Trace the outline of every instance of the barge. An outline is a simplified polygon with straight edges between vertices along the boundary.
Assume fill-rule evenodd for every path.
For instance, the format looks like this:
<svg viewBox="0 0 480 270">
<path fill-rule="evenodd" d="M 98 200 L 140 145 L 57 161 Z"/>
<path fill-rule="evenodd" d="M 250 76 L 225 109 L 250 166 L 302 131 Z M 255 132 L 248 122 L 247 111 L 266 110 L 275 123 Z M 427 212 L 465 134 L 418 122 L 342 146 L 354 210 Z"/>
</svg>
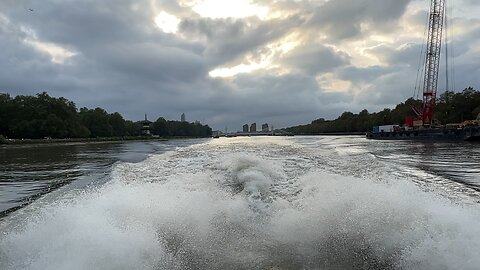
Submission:
<svg viewBox="0 0 480 270">
<path fill-rule="evenodd" d="M 396 128 L 392 130 L 374 130 L 366 133 L 366 139 L 389 140 L 418 140 L 441 141 L 480 141 L 480 126 L 470 126 L 468 127 L 455 128 L 439 127 L 433 128 L 411 129 Z"/>
</svg>

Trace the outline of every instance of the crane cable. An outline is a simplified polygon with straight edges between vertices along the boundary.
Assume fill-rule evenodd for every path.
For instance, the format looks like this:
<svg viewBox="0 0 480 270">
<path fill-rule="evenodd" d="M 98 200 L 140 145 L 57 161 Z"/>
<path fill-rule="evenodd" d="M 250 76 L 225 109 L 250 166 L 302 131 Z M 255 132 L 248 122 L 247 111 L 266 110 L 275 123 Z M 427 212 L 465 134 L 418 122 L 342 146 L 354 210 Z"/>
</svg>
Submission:
<svg viewBox="0 0 480 270">
<path fill-rule="evenodd" d="M 428 41 L 429 17 L 428 15 L 425 23 L 424 26 L 424 35 L 423 33 L 424 38 L 421 49 L 417 71 L 417 73 L 414 90 L 413 96 L 414 98 L 419 99 L 420 91 L 424 91 L 421 88 L 423 84 L 423 80 L 421 80 L 425 78 L 422 78 L 424 73 L 426 62 L 425 64 L 426 53 L 426 49 Z"/>
<path fill-rule="evenodd" d="M 455 91 L 456 87 L 455 82 L 455 57 L 453 39 L 454 34 L 452 29 L 449 28 L 449 18 L 453 18 L 453 7 L 447 6 L 448 1 L 445 0 L 445 45 L 446 45 L 445 49 L 446 59 L 445 57 L 446 83 L 446 91 Z M 451 60 L 450 58 L 451 55 Z"/>
<path fill-rule="evenodd" d="M 454 40 L 454 28 L 451 28 L 449 31 L 450 35 L 450 39 L 451 43 L 450 46 L 451 64 L 451 76 L 450 78 L 452 82 L 452 91 L 455 91 L 456 87 L 456 83 L 455 78 L 456 78 L 455 71 L 455 48 L 453 40 Z M 453 4 L 449 6 L 451 8 L 449 9 L 450 13 L 449 18 L 454 18 L 453 10 L 454 12 Z"/>
<path fill-rule="evenodd" d="M 445 40 L 445 70 L 446 80 L 445 91 L 448 92 L 449 90 L 449 48 L 448 50 L 449 46 L 448 41 L 449 41 L 448 32 L 448 16 L 447 18 L 448 9 L 447 0 L 445 0 L 444 13 L 445 36 L 444 38 Z"/>
</svg>

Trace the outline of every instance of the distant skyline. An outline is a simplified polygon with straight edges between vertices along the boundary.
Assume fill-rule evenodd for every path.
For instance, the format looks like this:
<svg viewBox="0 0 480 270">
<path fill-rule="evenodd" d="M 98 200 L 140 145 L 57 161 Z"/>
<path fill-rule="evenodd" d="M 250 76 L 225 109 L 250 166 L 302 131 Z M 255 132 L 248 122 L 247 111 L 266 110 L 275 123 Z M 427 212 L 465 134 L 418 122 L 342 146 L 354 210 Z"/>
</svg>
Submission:
<svg viewBox="0 0 480 270">
<path fill-rule="evenodd" d="M 278 128 L 307 123 L 317 118 L 333 119 L 345 111 L 358 112 L 365 108 L 371 112 L 394 106 L 413 95 L 429 2 L 425 0 L 307 0 L 301 1 L 275 0 L 181 0 L 177 1 L 133 0 L 42 0 L 1 0 L 0 5 L 0 61 L 3 67 L 0 73 L 0 91 L 16 95 L 31 95 L 45 91 L 56 97 L 62 96 L 76 103 L 78 107 L 101 107 L 110 112 L 119 111 L 126 119 L 141 120 L 146 112 L 153 122 L 159 117 L 176 120 L 184 112 L 191 122 L 197 120 L 219 130 L 241 130 L 243 124 L 252 122 L 267 123 Z M 450 30 L 455 68 L 455 91 L 470 86 L 480 89 L 480 22 L 478 1 L 470 0 L 449 1 Z M 440 80 L 439 93 L 445 89 L 444 80 Z"/>
</svg>

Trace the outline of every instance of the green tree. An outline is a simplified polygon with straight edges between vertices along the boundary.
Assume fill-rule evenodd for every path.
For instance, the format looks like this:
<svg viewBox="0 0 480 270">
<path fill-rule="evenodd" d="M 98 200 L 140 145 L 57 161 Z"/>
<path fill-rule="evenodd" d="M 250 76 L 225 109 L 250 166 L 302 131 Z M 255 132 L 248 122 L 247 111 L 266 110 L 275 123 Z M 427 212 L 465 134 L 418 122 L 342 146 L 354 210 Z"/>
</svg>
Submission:
<svg viewBox="0 0 480 270">
<path fill-rule="evenodd" d="M 12 107 L 12 99 L 9 94 L 0 93 L 0 134 L 6 135 L 7 136 L 11 136 L 9 127 L 13 114 L 14 110 Z"/>
<path fill-rule="evenodd" d="M 166 137 L 171 136 L 171 134 L 169 129 L 169 125 L 167 121 L 163 117 L 159 117 L 153 124 L 153 129 L 152 131 L 154 135 L 160 135 L 158 136 Z"/>
<path fill-rule="evenodd" d="M 124 136 L 127 134 L 127 130 L 126 123 L 124 119 L 120 113 L 116 112 L 109 115 L 108 123 L 112 128 L 113 137 L 114 136 L 115 136 L 119 137 Z"/>
<path fill-rule="evenodd" d="M 0 125 L 3 133 L 12 138 L 35 138 L 52 137 L 57 138 L 76 137 L 83 129 L 78 119 L 77 111 L 74 103 L 63 98 L 55 98 L 51 97 L 45 92 L 32 96 L 25 96 L 19 95 L 12 99 L 8 95 L 2 94 L 0 97 L 1 109 L 1 116 Z"/>
<path fill-rule="evenodd" d="M 125 122 L 126 130 L 126 135 L 131 136 L 137 136 L 141 135 L 141 130 L 142 124 L 139 122 L 135 122 L 128 120 Z"/>
<path fill-rule="evenodd" d="M 84 125 L 89 129 L 91 137 L 111 137 L 113 134 L 113 129 L 109 122 L 109 114 L 103 109 L 98 107 L 94 109 L 81 108 L 79 114 L 81 122 Z"/>
</svg>

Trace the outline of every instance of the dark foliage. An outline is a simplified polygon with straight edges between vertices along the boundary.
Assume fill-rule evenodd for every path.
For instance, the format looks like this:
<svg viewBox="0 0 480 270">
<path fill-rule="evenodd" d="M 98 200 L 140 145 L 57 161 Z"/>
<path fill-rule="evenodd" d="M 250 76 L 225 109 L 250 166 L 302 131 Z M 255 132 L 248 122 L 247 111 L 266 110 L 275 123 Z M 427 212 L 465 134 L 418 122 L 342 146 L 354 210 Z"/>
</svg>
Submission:
<svg viewBox="0 0 480 270">
<path fill-rule="evenodd" d="M 13 98 L 8 94 L 0 93 L 0 144 L 8 138 L 15 139 L 33 139 L 50 138 L 54 139 L 73 138 L 84 138 L 138 136 L 142 135 L 142 123 L 125 120 L 119 112 L 110 114 L 101 108 L 90 109 L 82 108 L 78 111 L 74 103 L 62 97 L 58 98 L 51 97 L 45 92 L 35 96 L 24 96 L 20 95 Z M 152 124 L 153 134 L 168 137 L 178 136 L 187 137 L 202 137 L 211 136 L 211 128 L 204 124 L 170 121 L 160 118 Z"/>
<path fill-rule="evenodd" d="M 168 121 L 161 117 L 156 121 L 152 124 L 153 128 L 152 131 L 154 135 L 158 135 L 164 137 L 208 137 L 212 135 L 212 129 L 207 125 L 202 125 L 199 123 L 195 123 L 176 121 Z"/>
<path fill-rule="evenodd" d="M 64 98 L 53 98 L 44 92 L 35 96 L 16 96 L 14 99 L 7 94 L 0 94 L 0 134 L 10 138 L 27 138 L 34 139 L 48 137 L 56 138 L 79 137 L 86 137 L 90 134 L 87 129 L 81 123 L 74 103 Z"/>
<path fill-rule="evenodd" d="M 403 125 L 406 116 L 413 116 L 413 107 L 417 108 L 421 107 L 422 101 L 411 98 L 399 104 L 392 110 L 388 108 L 376 113 L 369 113 L 366 109 L 357 114 L 349 112 L 344 112 L 341 116 L 334 120 L 325 120 L 323 117 L 313 121 L 309 124 L 287 128 L 287 131 L 297 134 L 313 134 L 343 132 L 365 132 L 370 130 L 374 126 L 393 124 Z M 470 120 L 475 119 L 480 112 L 480 91 L 474 89 L 470 87 L 459 93 L 448 91 L 444 93 L 438 98 L 434 118 L 443 124 L 450 123 L 460 123 L 466 120 Z"/>
</svg>

